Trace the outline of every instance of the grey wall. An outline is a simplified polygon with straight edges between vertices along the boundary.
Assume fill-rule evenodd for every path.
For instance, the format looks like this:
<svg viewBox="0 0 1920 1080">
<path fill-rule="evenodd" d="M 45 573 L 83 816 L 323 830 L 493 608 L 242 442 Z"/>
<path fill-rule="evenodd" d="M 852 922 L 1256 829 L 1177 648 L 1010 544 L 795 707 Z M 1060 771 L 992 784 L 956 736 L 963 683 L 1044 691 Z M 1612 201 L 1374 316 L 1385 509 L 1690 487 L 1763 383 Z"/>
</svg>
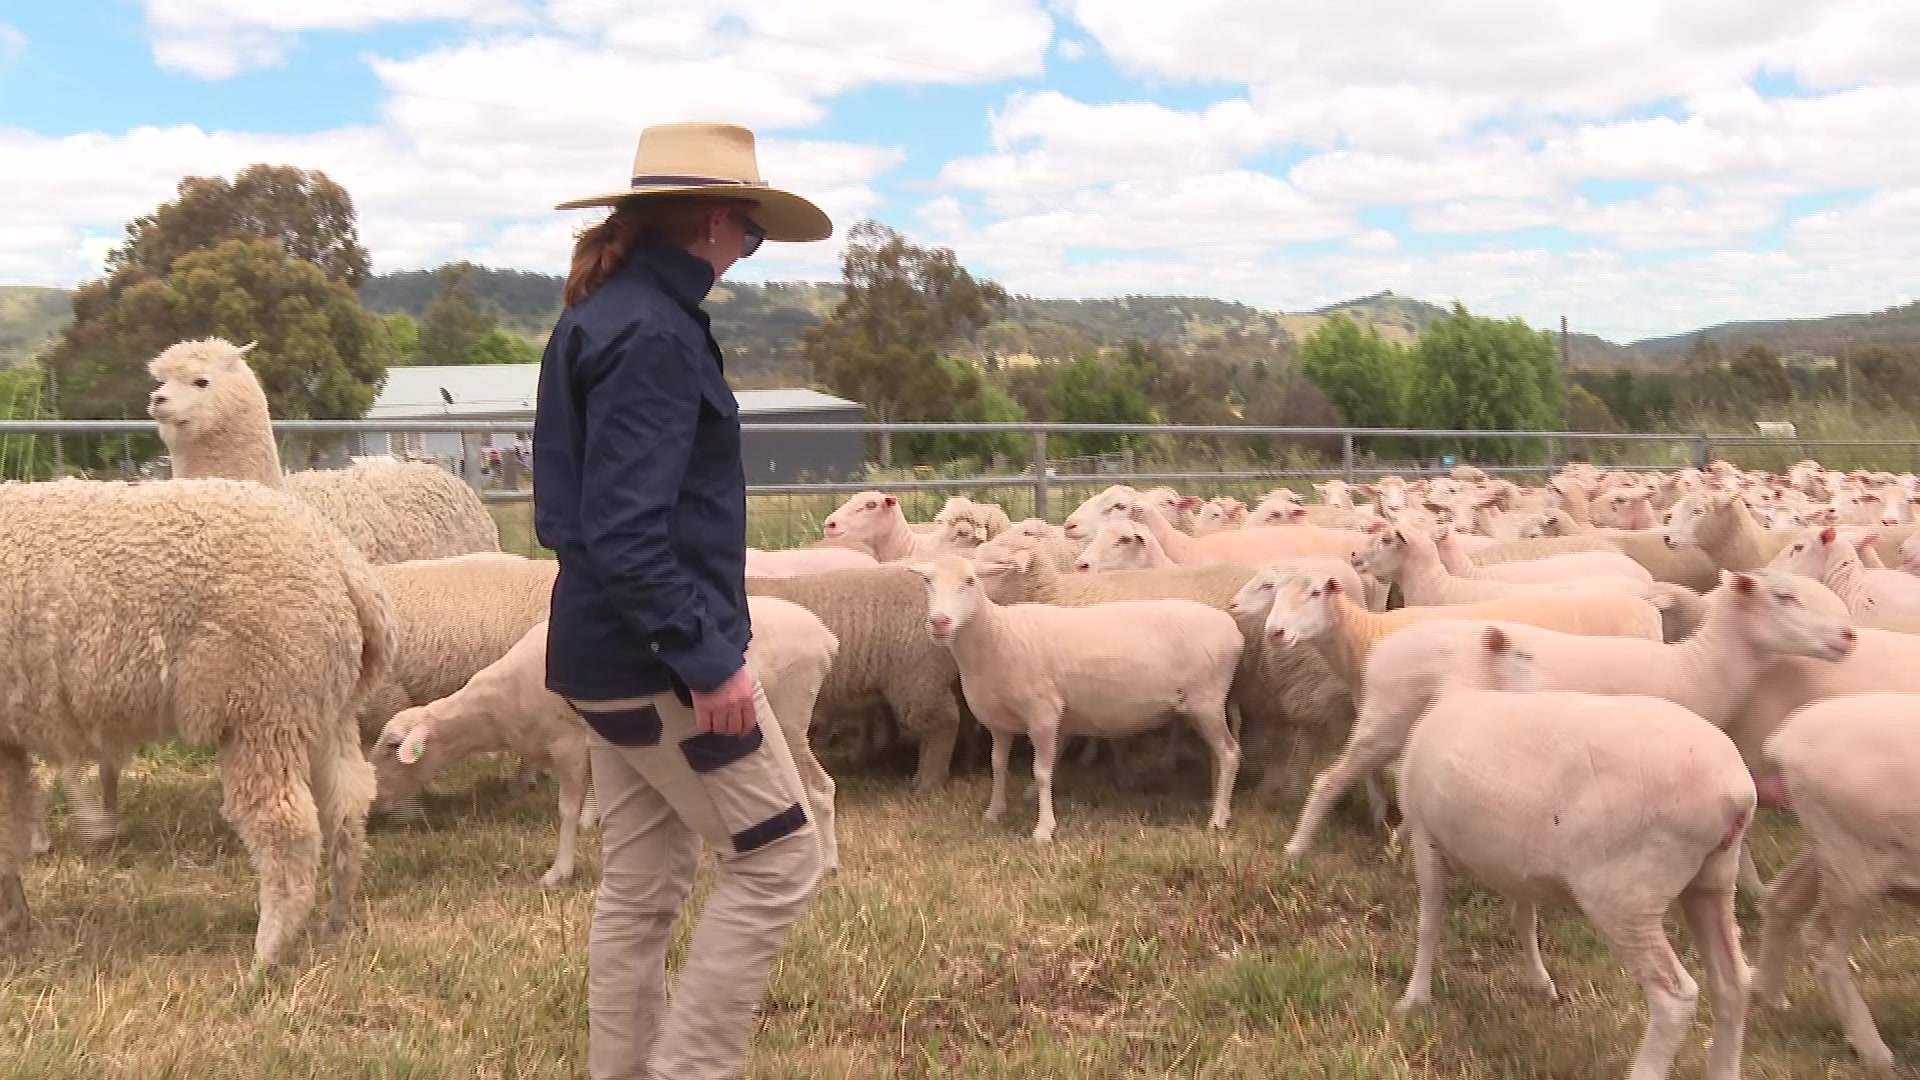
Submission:
<svg viewBox="0 0 1920 1080">
<path fill-rule="evenodd" d="M 753 423 L 858 423 L 866 421 L 863 407 L 742 416 L 742 454 L 747 482 L 754 485 L 857 480 L 864 476 L 866 434 L 857 431 L 781 432 L 755 432 Z"/>
</svg>

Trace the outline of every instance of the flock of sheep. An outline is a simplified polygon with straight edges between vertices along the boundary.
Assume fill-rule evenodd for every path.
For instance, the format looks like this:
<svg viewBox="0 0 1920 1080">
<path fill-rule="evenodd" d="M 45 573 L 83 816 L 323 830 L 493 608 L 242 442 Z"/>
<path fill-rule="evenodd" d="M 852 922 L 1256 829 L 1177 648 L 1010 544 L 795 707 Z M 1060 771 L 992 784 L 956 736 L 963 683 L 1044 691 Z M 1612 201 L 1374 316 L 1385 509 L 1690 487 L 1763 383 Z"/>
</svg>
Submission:
<svg viewBox="0 0 1920 1080">
<path fill-rule="evenodd" d="M 1416 960 L 1400 1009 L 1428 1002 L 1448 868 L 1510 898 L 1532 987 L 1555 997 L 1534 933 L 1538 904 L 1572 902 L 1644 988 L 1649 1019 L 1629 1080 L 1668 1076 L 1699 996 L 1661 924 L 1677 900 L 1698 946 L 1714 1008 L 1709 1080 L 1738 1077 L 1748 994 L 1779 1006 L 1789 943 L 1803 932 L 1826 993 L 1862 1061 L 1889 1070 L 1893 1060 L 1852 980 L 1847 949 L 1875 898 L 1920 887 L 1920 546 L 1913 475 L 1832 472 L 1806 461 L 1777 477 L 1719 463 L 1655 476 L 1568 465 L 1541 488 L 1521 487 L 1466 466 L 1433 480 L 1318 484 L 1318 504 L 1277 489 L 1257 505 L 1114 485 L 1056 525 L 956 495 L 931 522 L 909 522 L 897 498 L 874 490 L 849 497 L 809 547 L 748 553 L 753 663 L 802 774 L 829 868 L 838 866 L 833 779 L 812 752 L 816 741 L 844 742 L 852 763 L 903 740 L 918 744 L 917 790 L 937 789 L 971 731 L 991 742 L 990 822 L 1003 817 L 1013 737 L 1031 740 L 1037 842 L 1056 834 L 1051 780 L 1069 737 L 1128 771 L 1161 772 L 1201 752 L 1212 768 L 1209 827 L 1226 828 L 1238 778 L 1306 799 L 1285 854 L 1302 857 L 1339 796 L 1362 783 L 1377 825 L 1397 806 L 1419 889 Z M 56 765 L 76 834 L 95 845 L 117 832 L 117 772 L 141 745 L 171 736 L 218 747 L 224 809 L 260 875 L 254 973 L 284 957 L 313 909 L 323 854 L 330 874 L 325 929 L 349 924 L 370 811 L 405 815 L 441 768 L 476 753 L 517 754 L 520 785 L 551 769 L 559 791 L 559 839 L 544 885 L 571 878 L 578 830 L 594 822 L 584 724 L 542 684 L 552 563 L 505 553 L 478 495 L 435 466 L 390 462 L 282 475 L 263 396 L 242 347 L 211 339 L 174 345 L 154 360 L 151 411 L 172 454 L 174 479 L 143 483 L 77 481 L 0 485 L 0 626 L 9 635 L 0 745 L 0 937 L 26 930 L 21 863 L 50 845 L 31 757 Z M 1760 805 L 1792 809 L 1803 846 L 1773 883 L 1762 885 L 1744 841 Z M 1756 967 L 1747 966 L 1732 903 L 1738 885 L 1764 898 Z"/>
</svg>

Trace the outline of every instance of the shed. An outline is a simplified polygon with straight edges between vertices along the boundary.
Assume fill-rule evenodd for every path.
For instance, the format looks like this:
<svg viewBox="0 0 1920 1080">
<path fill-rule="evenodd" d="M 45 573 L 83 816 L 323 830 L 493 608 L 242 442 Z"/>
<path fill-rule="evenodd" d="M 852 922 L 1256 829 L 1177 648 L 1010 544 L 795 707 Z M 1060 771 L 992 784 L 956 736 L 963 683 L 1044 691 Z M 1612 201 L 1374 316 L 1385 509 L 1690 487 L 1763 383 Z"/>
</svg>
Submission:
<svg viewBox="0 0 1920 1080">
<path fill-rule="evenodd" d="M 866 418 L 863 404 L 802 388 L 735 391 L 743 426 L 743 463 L 750 485 L 857 480 L 865 474 L 865 435 L 859 432 L 829 431 L 794 433 L 752 431 L 755 421 L 787 423 L 859 423 Z M 529 422 L 533 419 L 540 364 L 390 367 L 385 385 L 365 417 L 367 421 L 458 420 Z M 425 432 L 363 435 L 359 452 L 364 455 L 399 454 L 434 458 L 457 470 L 462 452 L 462 438 L 456 434 Z M 512 448 L 521 437 L 511 433 L 487 435 L 485 445 L 497 449 Z"/>
</svg>

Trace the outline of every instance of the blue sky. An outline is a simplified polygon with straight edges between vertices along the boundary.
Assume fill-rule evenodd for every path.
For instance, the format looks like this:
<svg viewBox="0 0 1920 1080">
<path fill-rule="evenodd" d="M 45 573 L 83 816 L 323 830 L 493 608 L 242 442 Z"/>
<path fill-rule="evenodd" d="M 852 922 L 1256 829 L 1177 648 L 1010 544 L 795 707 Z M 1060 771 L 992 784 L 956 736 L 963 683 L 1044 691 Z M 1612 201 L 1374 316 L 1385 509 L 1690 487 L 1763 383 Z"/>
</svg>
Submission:
<svg viewBox="0 0 1920 1080">
<path fill-rule="evenodd" d="M 1296 311 L 1386 288 L 1479 311 L 1631 340 L 1739 318 L 1812 316 L 1910 303 L 1920 291 L 1920 168 L 1905 139 L 1920 118 L 1920 5 L 1892 0 L 1651 0 L 1604 9 L 1562 0 L 1491 0 L 1473 5 L 1235 0 L 981 0 L 934 7 L 832 0 L 684 3 L 630 0 L 82 0 L 53 5 L 4 0 L 0 15 L 0 282 L 69 285 L 94 275 L 125 222 L 168 197 L 179 178 L 272 161 L 323 169 L 353 192 L 377 270 L 432 266 L 453 258 L 553 272 L 564 266 L 570 231 L 592 215 L 551 211 L 552 202 L 621 183 L 639 127 L 668 119 L 725 119 L 755 128 L 766 177 L 817 199 L 836 219 L 835 240 L 769 247 L 735 272 L 746 279 L 832 278 L 845 225 L 872 215 L 920 242 L 950 245 L 973 270 L 1033 295 L 1203 294 Z"/>
</svg>

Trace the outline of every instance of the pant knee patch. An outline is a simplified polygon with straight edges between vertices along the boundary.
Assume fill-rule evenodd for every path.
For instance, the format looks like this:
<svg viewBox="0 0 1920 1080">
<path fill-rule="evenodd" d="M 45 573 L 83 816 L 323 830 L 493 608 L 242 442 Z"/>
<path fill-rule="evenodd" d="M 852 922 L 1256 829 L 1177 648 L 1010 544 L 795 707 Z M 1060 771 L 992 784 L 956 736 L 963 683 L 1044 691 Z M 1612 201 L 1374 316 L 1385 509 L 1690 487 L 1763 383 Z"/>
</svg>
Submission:
<svg viewBox="0 0 1920 1080">
<path fill-rule="evenodd" d="M 657 708 L 650 703 L 635 708 L 604 712 L 583 711 L 575 707 L 574 711 L 602 738 L 613 745 L 626 748 L 649 747 L 658 744 L 663 734 L 663 720 Z"/>
<path fill-rule="evenodd" d="M 735 735 L 712 732 L 697 733 L 681 741 L 681 749 L 691 769 L 698 774 L 710 773 L 742 759 L 758 750 L 762 746 L 763 733 L 757 724 L 743 734 Z"/>
<path fill-rule="evenodd" d="M 793 834 L 805 826 L 807 822 L 803 809 L 797 802 L 764 821 L 734 834 L 732 838 L 734 848 L 737 854 L 746 854 Z"/>
</svg>

